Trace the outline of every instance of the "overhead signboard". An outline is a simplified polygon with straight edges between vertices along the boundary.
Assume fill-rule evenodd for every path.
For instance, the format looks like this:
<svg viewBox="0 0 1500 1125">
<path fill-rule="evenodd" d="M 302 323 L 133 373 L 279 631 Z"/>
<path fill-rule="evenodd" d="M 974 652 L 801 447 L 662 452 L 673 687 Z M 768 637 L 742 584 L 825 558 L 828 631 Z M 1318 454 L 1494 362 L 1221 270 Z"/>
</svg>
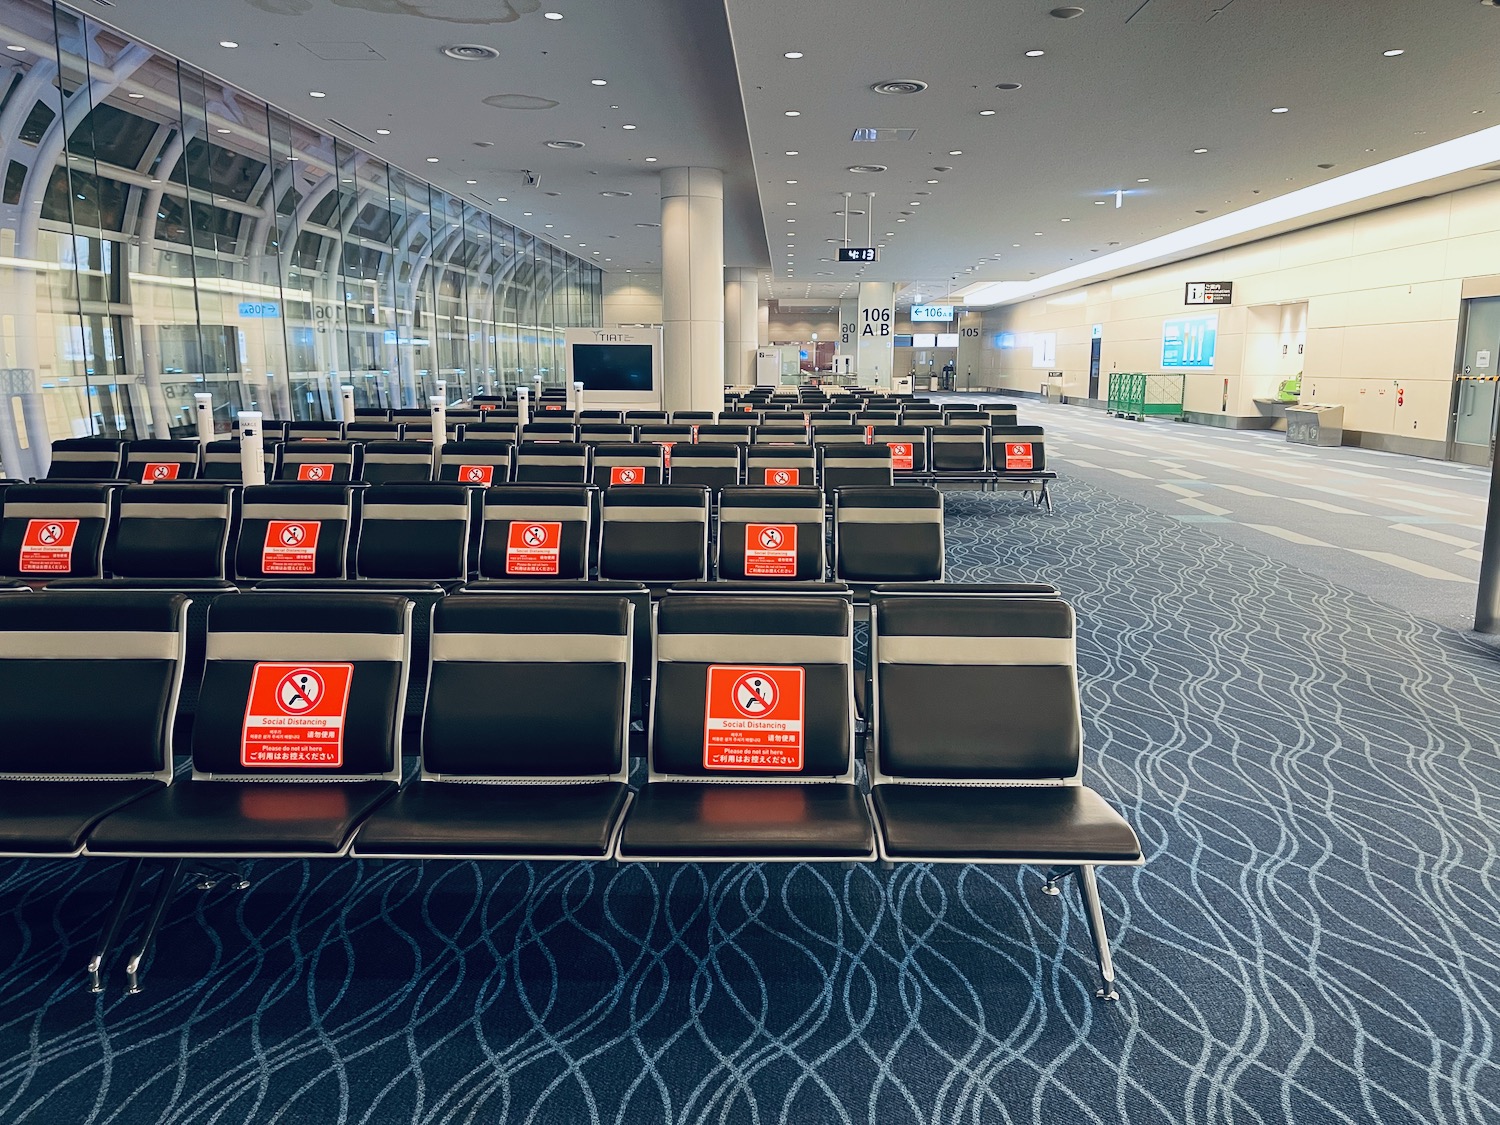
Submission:
<svg viewBox="0 0 1500 1125">
<path fill-rule="evenodd" d="M 1232 301 L 1233 282 L 1199 282 L 1197 283 L 1186 283 L 1184 304 L 1190 306 L 1221 305 L 1230 305 Z"/>
<path fill-rule="evenodd" d="M 240 319 L 278 319 L 280 315 L 279 303 L 274 302 L 240 302 L 238 308 Z"/>
<path fill-rule="evenodd" d="M 838 262 L 875 262 L 879 260 L 877 249 L 873 247 L 840 247 L 838 251 Z"/>
<path fill-rule="evenodd" d="M 1161 368 L 1171 370 L 1205 370 L 1214 368 L 1217 328 L 1217 315 L 1175 318 L 1163 322 Z"/>
<path fill-rule="evenodd" d="M 910 319 L 914 322 L 948 322 L 954 320 L 954 305 L 912 305 Z"/>
</svg>

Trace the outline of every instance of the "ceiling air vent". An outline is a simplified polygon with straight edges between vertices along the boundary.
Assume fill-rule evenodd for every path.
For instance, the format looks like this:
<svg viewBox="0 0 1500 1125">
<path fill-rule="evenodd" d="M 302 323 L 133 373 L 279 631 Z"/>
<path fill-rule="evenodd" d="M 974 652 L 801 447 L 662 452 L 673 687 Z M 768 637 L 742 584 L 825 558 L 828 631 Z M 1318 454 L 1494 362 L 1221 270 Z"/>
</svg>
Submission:
<svg viewBox="0 0 1500 1125">
<path fill-rule="evenodd" d="M 887 166 L 872 164 L 863 164 L 857 165 L 849 166 L 847 170 L 852 173 L 866 174 L 879 173 L 884 172 L 888 170 Z"/>
<path fill-rule="evenodd" d="M 609 198 L 620 198 L 629 197 L 633 194 L 629 191 L 619 190 L 604 190 L 599 193 L 601 196 Z"/>
<path fill-rule="evenodd" d="M 899 140 L 911 140 L 916 132 L 915 128 L 863 127 L 854 130 L 850 140 L 858 142 L 869 142 Z"/>
<path fill-rule="evenodd" d="M 448 46 L 442 48 L 442 53 L 446 56 L 461 61 L 479 61 L 495 59 L 499 57 L 499 51 L 493 47 L 477 44 L 457 44 Z"/>
<path fill-rule="evenodd" d="M 917 80 L 893 80 L 873 84 L 870 88 L 873 93 L 891 95 L 912 94 L 924 91 L 928 88 L 928 83 Z"/>
<path fill-rule="evenodd" d="M 552 140 L 545 143 L 547 147 L 554 149 L 565 150 L 577 150 L 585 147 L 585 143 L 574 140 Z"/>
</svg>

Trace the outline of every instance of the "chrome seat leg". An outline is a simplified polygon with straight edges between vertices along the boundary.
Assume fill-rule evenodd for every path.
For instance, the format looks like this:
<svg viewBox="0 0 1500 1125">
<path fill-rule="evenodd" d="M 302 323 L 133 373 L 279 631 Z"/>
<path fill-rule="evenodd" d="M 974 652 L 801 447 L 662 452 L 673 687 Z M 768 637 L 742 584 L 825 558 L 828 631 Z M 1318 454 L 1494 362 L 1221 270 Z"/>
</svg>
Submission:
<svg viewBox="0 0 1500 1125">
<path fill-rule="evenodd" d="M 97 940 L 86 969 L 89 979 L 89 990 L 95 994 L 104 990 L 102 968 L 103 962 L 115 940 L 141 886 L 144 860 L 139 858 L 131 861 L 118 885 L 111 910 Z"/>
<path fill-rule="evenodd" d="M 1099 966 L 1103 985 L 1096 993 L 1096 997 L 1108 1001 L 1118 1001 L 1119 995 L 1115 987 L 1115 976 L 1094 868 L 1091 864 L 1078 868 L 1078 884 Z"/>
<path fill-rule="evenodd" d="M 162 873 L 154 893 L 152 909 L 139 941 L 126 964 L 127 995 L 137 995 L 141 990 L 139 979 L 140 965 L 151 946 L 166 908 L 178 886 L 183 860 L 176 860 Z"/>
</svg>

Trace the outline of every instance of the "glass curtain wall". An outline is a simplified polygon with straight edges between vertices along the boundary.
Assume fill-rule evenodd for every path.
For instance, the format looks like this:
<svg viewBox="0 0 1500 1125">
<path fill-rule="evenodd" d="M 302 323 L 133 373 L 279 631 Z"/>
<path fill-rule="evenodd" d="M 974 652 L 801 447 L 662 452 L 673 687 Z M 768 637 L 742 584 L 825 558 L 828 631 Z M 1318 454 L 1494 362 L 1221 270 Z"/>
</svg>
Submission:
<svg viewBox="0 0 1500 1125">
<path fill-rule="evenodd" d="M 561 382 L 563 328 L 601 323 L 601 273 L 593 265 L 320 130 L 50 0 L 5 0 L 0 18 L 0 475 L 22 478 L 45 473 L 51 441 L 74 436 L 181 437 L 195 433 L 194 393 L 211 392 L 217 429 L 228 433 L 238 409 L 259 409 L 269 417 L 316 421 L 341 417 L 340 385 L 354 385 L 356 408 L 424 408 L 442 379 L 450 402 L 520 384 Z"/>
</svg>

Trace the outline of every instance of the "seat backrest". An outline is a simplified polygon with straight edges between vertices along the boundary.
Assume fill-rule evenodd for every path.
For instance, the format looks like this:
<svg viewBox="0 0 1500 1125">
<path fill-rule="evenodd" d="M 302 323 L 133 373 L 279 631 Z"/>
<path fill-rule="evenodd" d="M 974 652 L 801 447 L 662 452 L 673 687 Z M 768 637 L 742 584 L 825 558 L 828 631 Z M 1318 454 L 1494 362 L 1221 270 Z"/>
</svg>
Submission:
<svg viewBox="0 0 1500 1125">
<path fill-rule="evenodd" d="M 580 424 L 608 423 L 619 424 L 625 421 L 624 413 L 618 410 L 586 409 L 578 412 L 577 417 Z"/>
<path fill-rule="evenodd" d="M 235 578 L 246 582 L 267 578 L 296 578 L 341 579 L 347 577 L 346 564 L 348 543 L 352 532 L 354 487 L 348 484 L 290 484 L 249 485 L 244 491 L 241 528 L 235 553 Z"/>
<path fill-rule="evenodd" d="M 942 581 L 945 566 L 944 513 L 943 496 L 937 489 L 909 486 L 887 487 L 847 487 L 839 489 L 834 498 L 834 577 L 857 583 Z"/>
<path fill-rule="evenodd" d="M 726 780 L 775 778 L 852 780 L 854 723 L 853 678 L 853 612 L 847 600 L 836 596 L 716 595 L 669 594 L 656 610 L 649 745 L 651 780 L 673 777 Z"/>
<path fill-rule="evenodd" d="M 522 429 L 521 438 L 522 442 L 537 441 L 571 442 L 576 441 L 577 427 L 570 421 L 553 421 L 540 416 Z"/>
<path fill-rule="evenodd" d="M 596 778 L 626 779 L 634 607 L 628 598 L 559 593 L 484 594 L 445 598 L 437 607 L 433 619 L 431 668 L 422 744 L 423 776 L 442 779 L 568 781 Z"/>
<path fill-rule="evenodd" d="M 1068 780 L 1080 777 L 1082 735 L 1076 668 L 1075 618 L 1071 607 L 1059 598 L 990 596 L 896 596 L 876 596 L 872 605 L 873 726 L 876 755 L 871 773 L 882 777 L 985 781 Z"/>
<path fill-rule="evenodd" d="M 465 425 L 463 440 L 467 442 L 484 441 L 504 441 L 513 444 L 517 441 L 518 428 L 514 419 L 508 422 L 488 421 L 481 423 L 469 423 Z M 486 418 L 493 418 L 492 413 Z"/>
<path fill-rule="evenodd" d="M 843 487 L 891 485 L 893 481 L 893 457 L 888 445 L 834 444 L 819 447 L 822 485 L 828 491 Z"/>
<path fill-rule="evenodd" d="M 673 424 L 699 425 L 715 423 L 717 417 L 715 413 L 710 411 L 672 411 L 671 420 Z"/>
<path fill-rule="evenodd" d="M 926 473 L 928 466 L 928 447 L 929 431 L 926 427 L 889 424 L 875 425 L 871 432 L 871 444 L 885 444 L 891 450 L 893 474 L 897 480 L 906 475 Z"/>
<path fill-rule="evenodd" d="M 685 445 L 694 442 L 695 433 L 694 426 L 687 424 L 646 423 L 638 427 L 637 440 L 641 442 L 672 443 Z"/>
<path fill-rule="evenodd" d="M 345 425 L 344 436 L 346 440 L 367 442 L 372 441 L 399 441 L 402 435 L 404 425 L 400 422 L 383 420 L 373 420 L 357 418 Z"/>
<path fill-rule="evenodd" d="M 764 423 L 756 429 L 753 440 L 755 444 L 806 444 L 808 440 L 808 427 L 799 419 L 795 421 L 772 421 Z"/>
<path fill-rule="evenodd" d="M 431 415 L 404 420 L 402 435 L 402 440 L 415 444 L 426 443 L 431 444 L 433 429 Z M 444 431 L 444 442 L 460 440 L 466 432 L 467 425 L 457 424 L 452 415 L 448 415 Z"/>
<path fill-rule="evenodd" d="M 3 517 L 0 521 L 0 574 L 32 580 L 102 577 L 103 552 L 106 535 L 114 514 L 119 489 L 116 485 L 86 482 L 48 482 L 12 485 L 6 493 Z"/>
<path fill-rule="evenodd" d="M 694 441 L 709 443 L 732 443 L 746 445 L 751 443 L 754 427 L 752 423 L 747 422 L 697 423 Z"/>
<path fill-rule="evenodd" d="M 620 423 L 591 421 L 585 420 L 578 427 L 578 441 L 587 444 L 614 443 L 629 443 L 634 440 L 636 431 L 634 425 Z"/>
<path fill-rule="evenodd" d="M 442 481 L 485 486 L 508 483 L 511 476 L 511 460 L 513 445 L 507 442 L 490 440 L 466 441 L 445 444 L 440 454 L 438 479 Z"/>
<path fill-rule="evenodd" d="M 401 773 L 401 717 L 406 695 L 412 631 L 412 603 L 404 597 L 369 593 L 329 592 L 283 593 L 254 591 L 215 600 L 208 609 L 205 670 L 192 735 L 193 776 L 239 780 L 369 777 L 399 780 Z"/>
<path fill-rule="evenodd" d="M 592 447 L 578 443 L 523 440 L 516 448 L 514 454 L 512 479 L 520 483 L 544 483 L 583 484 L 588 482 Z"/>
<path fill-rule="evenodd" d="M 471 509 L 468 488 L 462 485 L 388 484 L 371 488 L 364 494 L 355 569 L 359 578 L 432 581 L 461 581 L 466 578 Z"/>
<path fill-rule="evenodd" d="M 432 461 L 431 448 L 421 443 L 393 440 L 370 442 L 364 445 L 362 478 L 369 484 L 414 483 L 430 481 L 432 476 Z"/>
<path fill-rule="evenodd" d="M 896 410 L 868 410 L 855 415 L 852 420 L 854 424 L 882 426 L 898 424 L 900 420 L 900 412 Z"/>
<path fill-rule="evenodd" d="M 705 487 L 678 484 L 606 489 L 603 498 L 598 577 L 658 583 L 707 577 L 707 550 L 710 516 L 709 493 Z"/>
<path fill-rule="evenodd" d="M 44 591 L 28 597 L 0 597 L 0 719 L 6 735 L 0 741 L 0 777 L 74 778 L 87 777 L 155 777 L 167 782 L 172 776 L 172 725 L 182 678 L 186 641 L 188 598 L 173 593 L 76 590 Z"/>
<path fill-rule="evenodd" d="M 724 489 L 719 498 L 718 577 L 728 580 L 820 581 L 825 575 L 824 494 L 817 487 L 738 487 Z"/>
<path fill-rule="evenodd" d="M 51 459 L 46 476 L 46 480 L 83 480 L 120 479 L 126 444 L 116 438 L 83 438 L 62 439 L 52 443 Z"/>
<path fill-rule="evenodd" d="M 984 411 L 991 420 L 991 424 L 996 426 L 1017 424 L 1018 409 L 1015 404 L 1007 403 L 987 403 L 982 406 Z"/>
<path fill-rule="evenodd" d="M 981 472 L 987 469 L 989 432 L 987 427 L 977 426 L 944 426 L 933 427 L 930 440 L 930 454 L 932 469 L 937 472 Z"/>
<path fill-rule="evenodd" d="M 654 426 L 665 425 L 669 424 L 669 414 L 664 411 L 652 411 L 639 410 L 624 412 L 624 421 L 640 426 L 650 425 Z"/>
<path fill-rule="evenodd" d="M 817 485 L 817 457 L 815 448 L 810 445 L 794 446 L 752 446 L 747 450 L 745 479 L 748 486 L 769 486 L 780 487 Z"/>
<path fill-rule="evenodd" d="M 902 410 L 902 420 L 904 424 L 940 425 L 943 421 L 943 414 L 941 410 L 923 407 L 907 407 Z"/>
<path fill-rule="evenodd" d="M 201 445 L 197 440 L 169 440 L 151 439 L 132 442 L 125 456 L 124 479 L 139 483 L 152 483 L 195 479 L 199 474 Z"/>
<path fill-rule="evenodd" d="M 309 440 L 290 440 L 283 444 L 276 479 L 284 482 L 341 483 L 361 480 L 363 446 L 357 442 Z"/>
<path fill-rule="evenodd" d="M 391 412 L 388 408 L 372 407 L 355 407 L 354 416 L 356 421 L 366 420 L 387 421 L 391 420 Z"/>
<path fill-rule="evenodd" d="M 1014 473 L 1022 475 L 1029 472 L 1039 472 L 1046 470 L 1046 462 L 1043 426 L 1019 426 L 997 427 L 991 429 L 991 462 L 996 473 Z"/>
<path fill-rule="evenodd" d="M 343 440 L 344 423 L 336 421 L 290 421 L 286 424 L 285 441 L 302 441 L 311 440 L 338 441 Z"/>
<path fill-rule="evenodd" d="M 591 490 L 585 487 L 509 485 L 493 487 L 484 493 L 482 544 L 479 559 L 479 575 L 486 579 L 536 579 L 540 578 L 587 579 L 592 510 Z"/>
<path fill-rule="evenodd" d="M 201 479 L 237 483 L 242 482 L 242 467 L 240 443 L 238 439 L 213 440 L 204 446 Z M 282 442 L 266 438 L 263 447 L 263 459 L 266 481 L 274 480 L 277 460 Z"/>
<path fill-rule="evenodd" d="M 819 424 L 813 426 L 813 442 L 818 445 L 839 444 L 868 444 L 869 432 L 866 426 L 851 424 Z"/>
<path fill-rule="evenodd" d="M 224 580 L 228 575 L 228 550 L 232 530 L 238 525 L 240 489 L 232 484 L 191 484 L 132 485 L 119 492 L 119 512 L 107 557 L 111 574 L 117 578 L 144 579 L 184 578 Z"/>
<path fill-rule="evenodd" d="M 599 487 L 651 484 L 662 484 L 667 455 L 663 446 L 655 443 L 596 444 L 593 455 L 592 483 Z"/>
<path fill-rule="evenodd" d="M 820 426 L 847 425 L 854 423 L 854 415 L 848 410 L 819 410 L 815 409 L 810 412 L 809 421 L 814 427 Z"/>
<path fill-rule="evenodd" d="M 728 443 L 684 443 L 672 445 L 670 460 L 670 479 L 672 484 L 692 484 L 717 489 L 738 485 L 741 477 L 741 446 Z"/>
</svg>

